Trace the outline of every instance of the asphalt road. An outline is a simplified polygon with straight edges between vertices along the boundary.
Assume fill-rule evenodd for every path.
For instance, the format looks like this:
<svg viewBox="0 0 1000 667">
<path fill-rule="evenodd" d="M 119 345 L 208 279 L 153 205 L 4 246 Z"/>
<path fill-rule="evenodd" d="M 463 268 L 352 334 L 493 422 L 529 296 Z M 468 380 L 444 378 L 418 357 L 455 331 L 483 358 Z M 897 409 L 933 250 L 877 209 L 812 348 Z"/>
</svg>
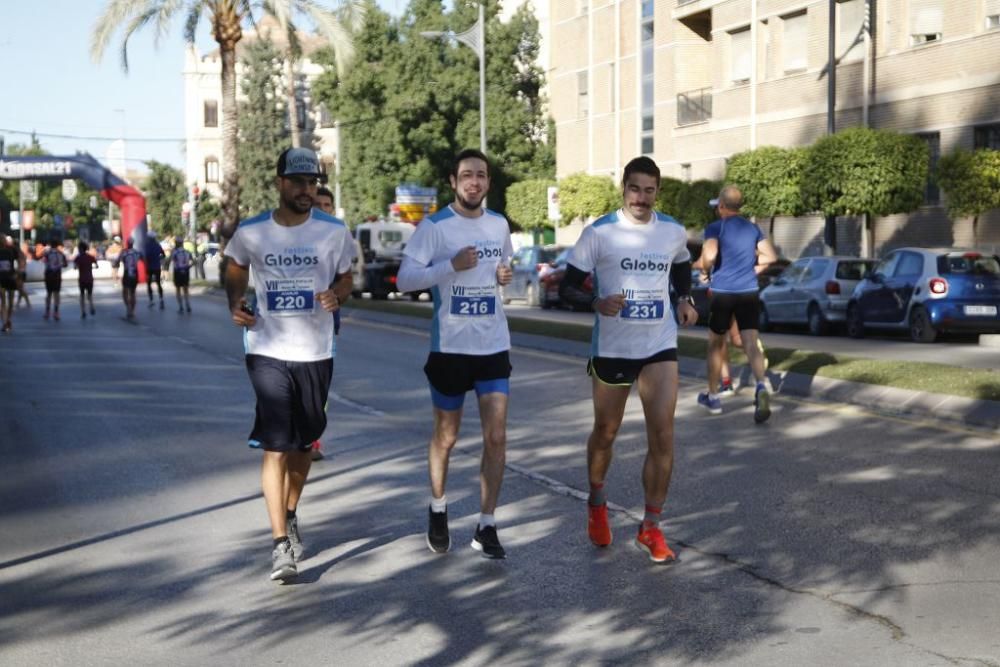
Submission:
<svg viewBox="0 0 1000 667">
<path fill-rule="evenodd" d="M 645 439 L 638 400 L 630 400 L 608 483 L 616 542 L 602 551 L 586 538 L 584 444 L 591 422 L 588 382 L 579 356 L 514 348 L 507 476 L 497 517 L 509 560 L 488 562 L 468 548 L 478 507 L 478 442 L 474 401 L 470 400 L 449 483 L 454 551 L 434 556 L 424 546 L 427 496 L 425 453 L 431 411 L 421 370 L 429 338 L 420 330 L 347 316 L 340 339 L 325 447 L 333 456 L 316 464 L 299 512 L 307 553 L 296 585 L 278 586 L 268 580 L 270 542 L 259 487 L 259 456 L 244 446 L 254 410 L 238 330 L 229 324 L 221 298 L 197 297 L 191 316 L 139 306 L 139 324 L 126 323 L 109 285 L 101 284 L 97 317 L 81 321 L 70 306 L 59 323 L 42 321 L 39 306 L 17 313 L 14 334 L 0 338 L 3 471 L 0 487 L 0 665 L 234 665 L 305 664 L 368 665 L 1000 665 L 1000 491 L 1000 444 L 985 432 L 886 417 L 855 408 L 778 398 L 770 423 L 753 426 L 749 395 L 730 398 L 721 417 L 707 416 L 695 406 L 696 384 L 683 379 L 677 414 L 677 461 L 664 527 L 681 560 L 668 567 L 652 565 L 630 542 L 643 504 L 639 481 Z"/>
</svg>

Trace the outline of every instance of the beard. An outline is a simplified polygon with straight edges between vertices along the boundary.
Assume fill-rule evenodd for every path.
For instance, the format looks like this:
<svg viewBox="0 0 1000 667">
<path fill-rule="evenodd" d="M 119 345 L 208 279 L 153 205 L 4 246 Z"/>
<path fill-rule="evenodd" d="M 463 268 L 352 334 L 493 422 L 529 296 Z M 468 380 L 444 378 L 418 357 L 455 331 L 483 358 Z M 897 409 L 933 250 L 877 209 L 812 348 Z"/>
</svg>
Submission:
<svg viewBox="0 0 1000 667">
<path fill-rule="evenodd" d="M 315 203 L 315 199 L 307 195 L 299 195 L 295 197 L 282 197 L 282 205 L 286 208 L 297 214 L 302 214 L 307 213 L 311 210 Z M 308 203 L 305 202 L 308 198 Z"/>
<path fill-rule="evenodd" d="M 481 207 L 486 195 L 482 195 L 476 200 L 467 199 L 460 194 L 456 193 L 456 201 L 464 208 L 468 210 L 475 210 Z"/>
</svg>

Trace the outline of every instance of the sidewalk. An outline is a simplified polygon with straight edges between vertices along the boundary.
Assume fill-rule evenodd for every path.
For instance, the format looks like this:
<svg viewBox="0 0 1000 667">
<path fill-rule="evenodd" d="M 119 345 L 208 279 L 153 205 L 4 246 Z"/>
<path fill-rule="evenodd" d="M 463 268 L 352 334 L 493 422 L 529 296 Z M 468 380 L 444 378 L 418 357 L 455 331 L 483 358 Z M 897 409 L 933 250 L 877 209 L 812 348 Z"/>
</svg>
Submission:
<svg viewBox="0 0 1000 667">
<path fill-rule="evenodd" d="M 768 371 L 768 379 L 775 393 L 821 401 L 851 404 L 888 414 L 924 418 L 955 423 L 966 426 L 1000 431 L 1000 402 L 959 397 L 949 395 L 901 389 L 878 385 L 845 381 L 784 371 Z M 516 346 L 578 357 L 585 360 L 591 351 L 588 343 L 515 332 L 511 332 L 512 344 Z M 352 320 L 377 322 L 427 331 L 429 319 L 391 313 L 345 307 L 344 316 L 345 322 Z M 699 359 L 681 357 L 680 372 L 684 377 L 704 379 L 706 375 L 705 361 Z M 732 368 L 735 377 L 745 384 L 749 384 L 749 369 L 743 365 Z M 518 315 L 508 313 L 508 321 L 518 321 Z"/>
</svg>

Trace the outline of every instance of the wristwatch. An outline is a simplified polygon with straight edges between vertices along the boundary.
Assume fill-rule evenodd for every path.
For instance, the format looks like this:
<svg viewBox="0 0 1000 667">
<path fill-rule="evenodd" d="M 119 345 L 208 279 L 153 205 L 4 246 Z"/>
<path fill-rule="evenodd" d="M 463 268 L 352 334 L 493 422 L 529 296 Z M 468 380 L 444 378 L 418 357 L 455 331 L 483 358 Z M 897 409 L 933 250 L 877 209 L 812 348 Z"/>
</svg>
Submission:
<svg viewBox="0 0 1000 667">
<path fill-rule="evenodd" d="M 695 303 L 694 298 L 690 295 L 686 295 L 681 297 L 680 296 L 679 300 L 687 302 L 691 307 L 695 307 Z"/>
</svg>

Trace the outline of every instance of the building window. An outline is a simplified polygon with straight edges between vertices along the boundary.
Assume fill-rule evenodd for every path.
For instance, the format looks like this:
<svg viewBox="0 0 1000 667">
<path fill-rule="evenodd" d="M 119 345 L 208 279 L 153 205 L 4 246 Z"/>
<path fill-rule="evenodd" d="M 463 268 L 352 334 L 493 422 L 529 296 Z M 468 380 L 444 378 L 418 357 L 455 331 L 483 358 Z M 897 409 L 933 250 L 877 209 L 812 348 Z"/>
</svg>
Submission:
<svg viewBox="0 0 1000 667">
<path fill-rule="evenodd" d="M 204 100 L 204 127 L 218 127 L 218 102 L 215 100 Z"/>
<path fill-rule="evenodd" d="M 806 11 L 796 14 L 782 17 L 783 33 L 783 64 L 784 72 L 789 73 L 807 70 L 808 61 L 808 24 Z M 749 31 L 745 31 L 747 38 L 747 61 L 749 64 Z M 746 76 L 749 78 L 749 71 Z"/>
<path fill-rule="evenodd" d="M 986 30 L 990 30 L 1000 28 L 1000 2 L 996 2 L 987 6 L 987 14 L 985 18 L 985 24 Z"/>
<path fill-rule="evenodd" d="M 701 89 L 677 94 L 677 102 L 678 126 L 682 126 L 705 122 L 712 118 L 712 99 L 711 88 L 703 88 Z"/>
<path fill-rule="evenodd" d="M 751 31 L 748 27 L 737 32 L 730 33 L 730 79 L 735 84 L 741 84 L 749 82 L 751 75 Z"/>
<path fill-rule="evenodd" d="M 682 180 L 689 183 L 692 179 L 692 165 L 689 163 L 684 163 L 680 165 L 681 168 Z"/>
<path fill-rule="evenodd" d="M 940 41 L 942 37 L 943 18 L 942 13 L 941 0 L 910 0 L 910 44 L 914 46 Z"/>
<path fill-rule="evenodd" d="M 206 183 L 219 183 L 219 163 L 217 159 L 213 157 L 210 157 L 205 159 L 205 179 Z"/>
<path fill-rule="evenodd" d="M 843 62 L 847 62 L 860 59 L 864 56 L 862 30 L 865 24 L 866 6 L 866 0 L 841 0 L 838 4 L 838 28 L 836 46 L 837 57 Z"/>
<path fill-rule="evenodd" d="M 940 157 L 940 132 L 928 132 L 915 135 L 928 145 L 929 159 L 928 179 L 925 186 L 924 199 L 924 205 L 936 205 L 940 203 L 940 192 L 935 180 L 938 161 Z"/>
<path fill-rule="evenodd" d="M 577 118 L 587 118 L 589 110 L 588 87 L 588 73 L 584 71 L 577 72 L 577 83 L 578 99 Z"/>
<path fill-rule="evenodd" d="M 641 73 L 642 77 L 641 94 L 642 125 L 641 144 L 641 153 L 648 156 L 654 152 L 655 61 L 654 26 L 653 0 L 643 0 L 642 8 L 641 27 L 642 40 L 641 49 Z"/>
<path fill-rule="evenodd" d="M 996 150 L 1000 150 L 1000 124 L 985 125 L 974 127 L 974 149 L 986 148 Z"/>
</svg>

